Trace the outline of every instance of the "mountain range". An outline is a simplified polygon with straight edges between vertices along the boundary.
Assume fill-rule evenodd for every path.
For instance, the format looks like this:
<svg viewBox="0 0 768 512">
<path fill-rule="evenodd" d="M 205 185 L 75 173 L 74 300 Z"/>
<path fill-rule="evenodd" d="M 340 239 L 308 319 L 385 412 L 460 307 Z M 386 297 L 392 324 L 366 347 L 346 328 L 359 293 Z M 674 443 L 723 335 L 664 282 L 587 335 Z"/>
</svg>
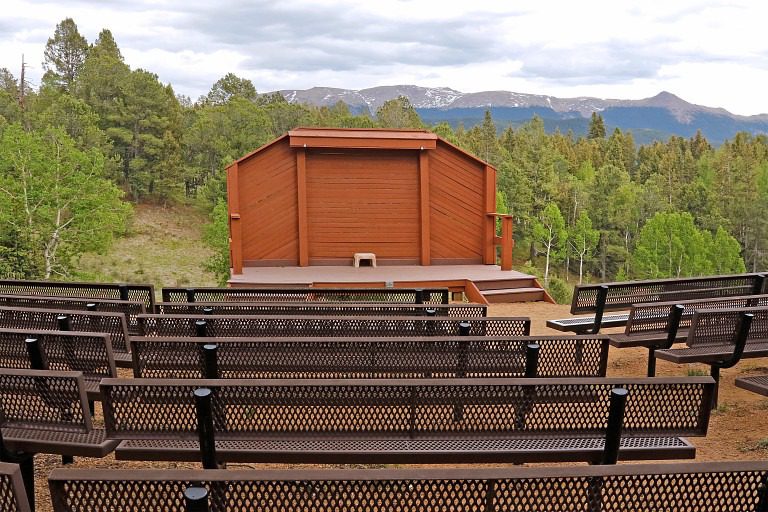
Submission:
<svg viewBox="0 0 768 512">
<path fill-rule="evenodd" d="M 655 140 L 664 140 L 673 135 L 691 138 L 699 129 L 711 143 L 718 145 L 741 130 L 753 134 L 768 134 L 768 114 L 748 116 L 735 115 L 722 108 L 715 108 L 692 104 L 671 93 L 664 91 L 652 97 L 638 100 L 604 99 L 589 97 L 564 98 L 504 91 L 491 91 L 465 93 L 449 88 L 430 88 L 411 85 L 377 87 L 359 90 L 319 87 L 303 90 L 284 90 L 278 91 L 290 102 L 330 107 L 340 101 L 348 105 L 352 112 L 374 114 L 384 102 L 402 96 L 407 97 L 426 124 L 446 122 L 455 127 L 461 123 L 467 128 L 482 122 L 486 110 L 490 110 L 498 129 L 502 130 L 508 126 L 517 126 L 529 120 L 535 115 L 542 117 L 546 130 L 566 132 L 571 129 L 575 135 L 587 134 L 591 113 L 596 112 L 602 116 L 609 132 L 616 128 L 632 132 L 637 143 L 645 144 Z"/>
</svg>

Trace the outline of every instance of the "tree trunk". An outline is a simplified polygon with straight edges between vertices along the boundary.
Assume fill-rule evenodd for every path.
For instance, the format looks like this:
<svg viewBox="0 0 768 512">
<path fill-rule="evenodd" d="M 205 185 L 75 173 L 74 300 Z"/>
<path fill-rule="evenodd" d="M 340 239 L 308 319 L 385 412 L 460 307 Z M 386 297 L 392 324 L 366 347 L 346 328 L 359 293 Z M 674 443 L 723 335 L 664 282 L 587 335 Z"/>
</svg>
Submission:
<svg viewBox="0 0 768 512">
<path fill-rule="evenodd" d="M 580 255 L 579 264 L 579 284 L 582 284 L 583 270 L 583 254 Z"/>
</svg>

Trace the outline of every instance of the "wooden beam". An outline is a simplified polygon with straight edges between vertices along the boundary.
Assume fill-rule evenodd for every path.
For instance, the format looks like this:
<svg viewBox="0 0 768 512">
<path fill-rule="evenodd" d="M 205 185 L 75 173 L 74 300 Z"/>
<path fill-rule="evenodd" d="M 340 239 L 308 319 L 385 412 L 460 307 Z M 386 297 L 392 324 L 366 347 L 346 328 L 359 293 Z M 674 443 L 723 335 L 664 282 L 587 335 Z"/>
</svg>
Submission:
<svg viewBox="0 0 768 512">
<path fill-rule="evenodd" d="M 512 254 L 514 246 L 513 235 L 513 220 L 512 216 L 504 216 L 502 219 L 502 247 L 501 266 L 501 270 L 508 271 L 512 270 Z"/>
<path fill-rule="evenodd" d="M 420 221 L 421 227 L 420 231 L 421 241 L 420 261 L 421 265 L 431 265 L 431 238 L 430 215 L 431 207 L 430 184 L 430 165 L 429 152 L 422 149 L 419 153 L 420 202 Z"/>
<path fill-rule="evenodd" d="M 298 257 L 299 266 L 305 267 L 309 265 L 308 240 L 309 235 L 307 217 L 307 188 L 306 165 L 306 150 L 303 148 L 296 148 L 297 168 L 297 205 L 298 227 L 298 248 L 299 252 Z"/>
<path fill-rule="evenodd" d="M 239 174 L 238 163 L 235 163 L 227 169 L 227 184 L 228 206 L 230 237 L 230 254 L 232 274 L 242 274 L 243 261 L 242 246 L 242 228 L 240 214 L 239 181 Z"/>
<path fill-rule="evenodd" d="M 484 175 L 484 199 L 485 213 L 496 213 L 496 170 L 492 167 L 486 164 Z M 484 248 L 483 252 L 484 260 L 484 264 L 496 264 L 496 252 L 494 240 L 495 234 L 495 218 L 487 215 L 484 221 L 484 233 L 483 242 Z"/>
</svg>

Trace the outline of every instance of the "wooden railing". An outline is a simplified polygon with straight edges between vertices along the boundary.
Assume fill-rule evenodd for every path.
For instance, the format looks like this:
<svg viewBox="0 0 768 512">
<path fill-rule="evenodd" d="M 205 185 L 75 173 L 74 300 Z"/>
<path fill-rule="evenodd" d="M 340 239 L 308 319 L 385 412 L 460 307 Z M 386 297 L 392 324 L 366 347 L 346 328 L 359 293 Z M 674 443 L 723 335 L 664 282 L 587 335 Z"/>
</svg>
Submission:
<svg viewBox="0 0 768 512">
<path fill-rule="evenodd" d="M 492 223 L 494 236 L 493 239 L 493 248 L 501 246 L 501 270 L 512 270 L 512 252 L 514 247 L 513 232 L 513 216 L 508 214 L 496 213 L 487 213 L 488 222 Z M 497 218 L 501 219 L 501 237 L 495 236 L 496 230 L 495 222 Z"/>
</svg>

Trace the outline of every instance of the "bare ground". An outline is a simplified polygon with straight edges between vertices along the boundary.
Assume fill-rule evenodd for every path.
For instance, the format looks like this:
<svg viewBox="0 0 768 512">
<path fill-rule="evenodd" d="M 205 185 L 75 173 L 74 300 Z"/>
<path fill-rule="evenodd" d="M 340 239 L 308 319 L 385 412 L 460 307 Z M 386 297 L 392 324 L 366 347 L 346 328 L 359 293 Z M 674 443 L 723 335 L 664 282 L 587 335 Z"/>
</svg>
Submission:
<svg viewBox="0 0 768 512">
<path fill-rule="evenodd" d="M 707 437 L 690 439 L 697 448 L 697 461 L 761 459 L 768 457 L 768 425 L 764 415 L 768 407 L 768 399 L 734 387 L 734 380 L 737 376 L 768 371 L 768 358 L 746 360 L 734 368 L 723 371 L 719 397 L 720 407 L 713 413 Z M 490 314 L 494 316 L 529 316 L 532 320 L 532 334 L 562 334 L 544 327 L 547 319 L 569 317 L 569 306 L 539 303 L 501 304 L 491 306 Z M 608 376 L 645 376 L 647 353 L 645 349 L 626 349 L 618 350 L 612 348 L 609 355 Z M 93 468 L 199 468 L 199 464 L 117 461 L 111 455 L 103 459 L 78 458 L 72 467 Z M 52 455 L 37 455 L 36 460 L 36 495 L 39 511 L 46 512 L 51 511 L 48 488 L 45 483 L 48 474 L 53 468 L 62 467 L 60 458 Z M 659 360 L 657 370 L 659 376 L 685 376 L 691 374 L 707 374 L 709 367 L 701 365 L 676 365 Z M 252 465 L 260 468 L 289 466 L 276 465 Z M 240 464 L 230 464 L 230 468 L 252 467 Z"/>
</svg>

